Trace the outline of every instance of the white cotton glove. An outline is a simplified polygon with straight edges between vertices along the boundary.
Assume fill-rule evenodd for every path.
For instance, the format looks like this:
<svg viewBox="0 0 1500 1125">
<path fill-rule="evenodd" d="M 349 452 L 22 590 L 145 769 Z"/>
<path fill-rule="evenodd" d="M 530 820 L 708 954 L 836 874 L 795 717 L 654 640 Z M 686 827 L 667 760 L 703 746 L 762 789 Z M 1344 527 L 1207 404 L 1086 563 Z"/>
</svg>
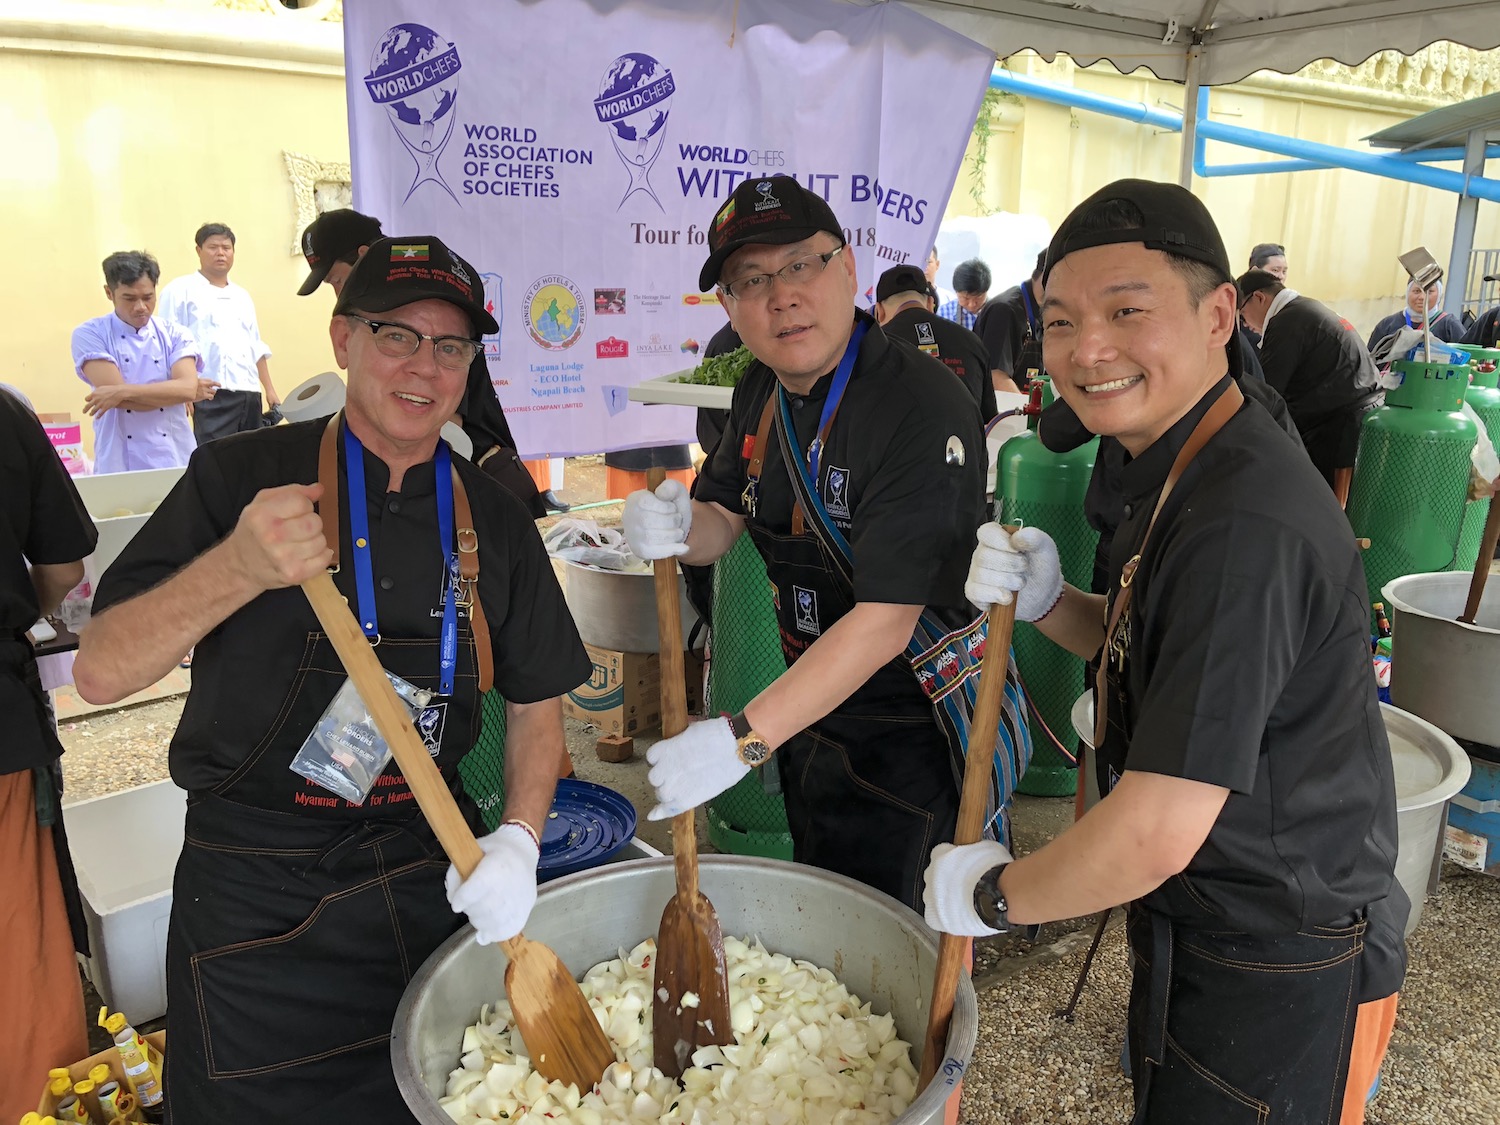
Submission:
<svg viewBox="0 0 1500 1125">
<path fill-rule="evenodd" d="M 455 867 L 450 865 L 445 877 L 446 896 L 454 912 L 466 914 L 476 930 L 478 944 L 485 945 L 513 938 L 522 930 L 536 899 L 539 852 L 529 833 L 518 824 L 506 823 L 477 841 L 485 856 L 466 879 L 461 879 Z"/>
<path fill-rule="evenodd" d="M 646 755 L 650 768 L 648 778 L 655 789 L 658 803 L 647 816 L 650 821 L 669 819 L 697 806 L 727 789 L 747 774 L 751 768 L 739 760 L 737 740 L 726 718 L 721 717 L 690 724 L 682 733 L 655 743 Z"/>
<path fill-rule="evenodd" d="M 622 528 L 631 552 L 640 559 L 649 561 L 685 554 L 688 549 L 686 542 L 692 519 L 691 502 L 686 485 L 674 479 L 667 479 L 653 493 L 645 489 L 634 492 L 626 499 L 622 517 Z"/>
<path fill-rule="evenodd" d="M 986 523 L 979 528 L 965 591 L 967 599 L 978 608 L 987 609 L 993 604 L 1007 604 L 1016 597 L 1016 620 L 1030 622 L 1039 619 L 1054 607 L 1062 593 L 1063 583 L 1057 547 L 1053 539 L 1037 527 L 1023 527 L 1011 535 L 998 523 Z"/>
<path fill-rule="evenodd" d="M 939 844 L 934 849 L 924 875 L 924 920 L 935 931 L 961 936 L 991 936 L 1001 932 L 985 925 L 973 907 L 974 890 L 980 878 L 992 868 L 1012 861 L 1011 853 L 1002 845 L 993 841 L 983 841 L 969 845 Z"/>
</svg>

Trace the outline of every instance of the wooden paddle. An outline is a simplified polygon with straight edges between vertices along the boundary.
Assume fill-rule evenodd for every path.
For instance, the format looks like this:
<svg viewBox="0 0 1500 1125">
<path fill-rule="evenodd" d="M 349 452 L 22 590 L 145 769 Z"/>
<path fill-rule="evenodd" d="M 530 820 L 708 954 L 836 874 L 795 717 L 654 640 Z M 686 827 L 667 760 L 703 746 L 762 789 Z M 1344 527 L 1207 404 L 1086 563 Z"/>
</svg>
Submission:
<svg viewBox="0 0 1500 1125">
<path fill-rule="evenodd" d="M 1473 624 L 1481 603 L 1487 578 L 1494 559 L 1497 544 L 1500 540 L 1500 494 L 1491 499 L 1482 537 L 1478 558 L 1476 562 L 1463 615 L 1458 618 L 1460 623 Z"/>
<path fill-rule="evenodd" d="M 413 726 L 407 708 L 398 698 L 373 651 L 331 578 L 326 572 L 302 583 L 303 590 L 383 737 L 387 740 L 417 802 L 460 875 L 467 878 L 484 856 L 439 770 Z M 519 936 L 500 943 L 509 960 L 505 973 L 505 989 L 533 1067 L 546 1078 L 576 1085 L 580 1092 L 588 1092 L 616 1060 L 615 1052 L 575 979 L 551 948 Z"/>
<path fill-rule="evenodd" d="M 993 753 L 1002 704 L 1015 612 L 1014 597 L 1008 605 L 993 604 L 989 609 L 987 639 L 982 663 L 966 758 L 954 843 L 960 845 L 976 843 L 983 837 L 984 817 L 993 766 Z M 934 1076 L 945 1054 L 949 1029 L 968 938 L 949 934 L 941 934 L 920 1073 L 918 1090 L 924 1089 Z"/>
<path fill-rule="evenodd" d="M 677 891 L 665 907 L 658 930 L 653 1005 L 654 1065 L 666 1075 L 677 1078 L 689 1067 L 693 1052 L 703 1046 L 733 1044 L 723 938 L 720 923 L 711 902 L 699 890 L 694 809 L 674 817 L 671 828 Z M 686 688 L 681 637 L 681 616 L 676 561 L 671 557 L 654 562 L 660 657 L 662 737 L 680 734 L 687 726 Z M 654 492 L 664 479 L 664 471 L 656 467 L 648 473 L 648 487 Z M 695 1007 L 683 1002 L 690 992 L 697 1000 Z"/>
</svg>

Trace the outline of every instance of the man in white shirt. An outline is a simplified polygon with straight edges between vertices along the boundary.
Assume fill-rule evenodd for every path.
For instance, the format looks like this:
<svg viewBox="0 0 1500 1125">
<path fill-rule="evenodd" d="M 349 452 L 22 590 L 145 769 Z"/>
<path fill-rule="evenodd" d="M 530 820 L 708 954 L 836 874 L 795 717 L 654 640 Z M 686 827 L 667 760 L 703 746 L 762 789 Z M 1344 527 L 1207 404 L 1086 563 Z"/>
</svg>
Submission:
<svg viewBox="0 0 1500 1125">
<path fill-rule="evenodd" d="M 200 271 L 174 279 L 160 291 L 160 315 L 188 331 L 201 347 L 205 374 L 220 386 L 213 399 L 195 405 L 193 422 L 197 445 L 234 433 L 256 429 L 261 425 L 262 393 L 269 407 L 280 403 L 267 363 L 272 352 L 261 339 L 253 300 L 244 288 L 228 280 L 235 253 L 235 237 L 231 229 L 223 223 L 207 223 L 194 234 Z"/>
</svg>

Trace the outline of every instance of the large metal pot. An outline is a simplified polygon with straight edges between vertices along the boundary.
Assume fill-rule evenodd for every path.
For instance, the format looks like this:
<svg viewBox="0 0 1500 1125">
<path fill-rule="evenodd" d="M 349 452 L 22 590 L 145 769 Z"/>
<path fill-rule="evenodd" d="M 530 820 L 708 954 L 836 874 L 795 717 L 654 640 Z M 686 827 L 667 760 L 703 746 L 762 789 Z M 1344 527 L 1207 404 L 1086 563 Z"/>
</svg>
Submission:
<svg viewBox="0 0 1500 1125">
<path fill-rule="evenodd" d="M 828 967 L 878 1014 L 892 1013 L 899 1036 L 916 1045 L 924 1036 L 937 953 L 937 939 L 912 910 L 854 881 L 810 867 L 755 857 L 704 855 L 700 861 L 700 886 L 716 908 L 725 935 L 759 936 L 768 949 Z M 436 1101 L 458 1059 L 464 1029 L 478 1019 L 480 1007 L 502 995 L 506 957 L 498 946 L 478 946 L 468 926 L 433 953 L 412 980 L 397 1011 L 391 1040 L 392 1062 L 398 1087 L 417 1120 L 425 1125 L 452 1125 Z M 577 976 L 656 932 L 662 908 L 675 889 L 672 859 L 668 857 L 619 864 L 550 882 L 541 891 L 526 928 L 527 936 L 551 947 Z M 969 979 L 961 978 L 952 1019 L 947 1058 L 937 1078 L 898 1120 L 903 1125 L 942 1122 L 944 1105 L 972 1055 L 977 1032 L 976 997 Z"/>
<path fill-rule="evenodd" d="M 1471 577 L 1469 573 L 1414 573 L 1389 581 L 1381 592 L 1393 611 L 1392 703 L 1430 722 L 1452 736 L 1491 745 L 1500 744 L 1500 579 L 1489 578 L 1474 625 L 1457 622 L 1465 607 Z"/>
</svg>

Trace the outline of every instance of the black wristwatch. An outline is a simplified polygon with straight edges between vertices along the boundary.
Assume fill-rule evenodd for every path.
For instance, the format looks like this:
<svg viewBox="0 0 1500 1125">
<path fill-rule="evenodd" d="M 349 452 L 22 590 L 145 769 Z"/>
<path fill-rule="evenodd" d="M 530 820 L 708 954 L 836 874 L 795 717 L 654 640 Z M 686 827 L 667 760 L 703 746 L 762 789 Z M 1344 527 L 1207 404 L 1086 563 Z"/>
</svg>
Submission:
<svg viewBox="0 0 1500 1125">
<path fill-rule="evenodd" d="M 1001 932 L 1007 932 L 1010 928 L 1007 913 L 1007 902 L 999 886 L 1000 876 L 1009 864 L 1003 863 L 986 871 L 977 881 L 973 894 L 973 906 L 980 919 L 988 926 Z"/>
<path fill-rule="evenodd" d="M 772 751 L 766 740 L 752 729 L 744 713 L 740 712 L 732 716 L 726 715 L 732 733 L 737 741 L 737 754 L 741 761 L 748 766 L 753 767 L 759 766 L 768 760 Z"/>
</svg>

